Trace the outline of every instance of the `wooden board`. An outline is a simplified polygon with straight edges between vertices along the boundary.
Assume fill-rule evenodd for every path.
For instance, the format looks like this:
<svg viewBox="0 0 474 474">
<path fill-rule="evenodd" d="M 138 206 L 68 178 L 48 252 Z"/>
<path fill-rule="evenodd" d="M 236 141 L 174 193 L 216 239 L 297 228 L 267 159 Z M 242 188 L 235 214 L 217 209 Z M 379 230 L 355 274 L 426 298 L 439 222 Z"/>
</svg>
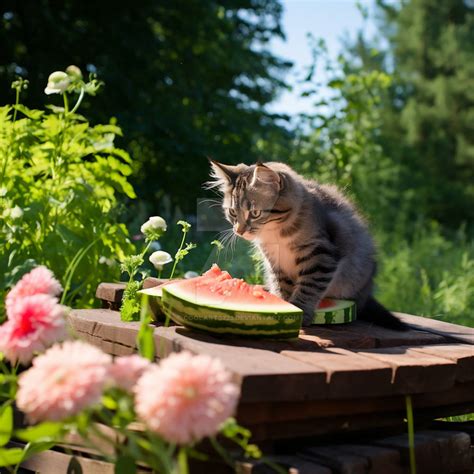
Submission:
<svg viewBox="0 0 474 474">
<path fill-rule="evenodd" d="M 424 431 L 415 433 L 415 454 L 418 474 L 442 474 L 468 471 L 473 468 L 470 456 L 470 437 L 465 433 L 459 432 Z M 409 466 L 409 445 L 407 435 L 401 435 L 379 440 L 377 440 L 373 443 L 379 446 L 397 449 L 400 453 L 403 466 Z"/>
<path fill-rule="evenodd" d="M 445 390 L 453 386 L 456 376 L 456 363 L 448 359 L 413 350 L 409 347 L 403 347 L 376 349 L 364 351 L 356 351 L 357 354 L 388 364 L 392 367 L 392 384 L 395 393 L 409 393 L 432 392 Z"/>
<path fill-rule="evenodd" d="M 415 347 L 413 351 L 436 356 L 440 356 L 456 363 L 456 380 L 460 382 L 465 382 L 474 380 L 474 346 L 466 344 L 447 344 L 445 345 L 425 346 Z"/>
<path fill-rule="evenodd" d="M 436 334 L 452 340 L 462 342 L 473 345 L 474 343 L 474 328 L 470 328 L 425 317 L 414 316 L 404 313 L 394 313 L 404 322 L 411 326 L 411 327 Z"/>
</svg>

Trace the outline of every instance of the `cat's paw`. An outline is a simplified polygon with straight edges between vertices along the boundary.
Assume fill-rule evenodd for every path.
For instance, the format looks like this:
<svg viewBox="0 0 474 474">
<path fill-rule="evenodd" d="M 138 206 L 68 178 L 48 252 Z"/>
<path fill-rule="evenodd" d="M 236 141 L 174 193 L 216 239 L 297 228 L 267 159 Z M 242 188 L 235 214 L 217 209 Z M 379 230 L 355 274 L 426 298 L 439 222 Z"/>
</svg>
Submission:
<svg viewBox="0 0 474 474">
<path fill-rule="evenodd" d="M 307 327 L 311 325 L 313 322 L 314 316 L 314 312 L 312 311 L 305 311 L 303 314 L 303 321 L 302 325 L 303 327 Z"/>
</svg>

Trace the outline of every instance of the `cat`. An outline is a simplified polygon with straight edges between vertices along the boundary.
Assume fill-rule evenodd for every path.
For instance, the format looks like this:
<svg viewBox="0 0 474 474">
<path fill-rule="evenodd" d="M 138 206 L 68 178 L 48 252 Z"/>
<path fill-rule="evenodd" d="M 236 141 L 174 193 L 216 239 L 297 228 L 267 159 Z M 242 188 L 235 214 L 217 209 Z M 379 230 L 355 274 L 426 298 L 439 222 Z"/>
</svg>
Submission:
<svg viewBox="0 0 474 474">
<path fill-rule="evenodd" d="M 320 184 L 302 177 L 287 165 L 279 162 L 258 163 L 254 165 L 227 165 L 211 160 L 211 180 L 208 184 L 209 188 L 217 187 L 223 195 L 222 205 L 226 218 L 233 226 L 234 233 L 251 242 L 259 249 L 263 257 L 266 285 L 270 291 L 303 310 L 303 326 L 312 324 L 315 309 L 323 297 L 355 300 L 357 307 L 357 317 L 375 324 L 398 330 L 406 330 L 407 326 L 375 300 L 372 295 L 374 277 L 376 270 L 375 247 L 366 223 L 352 203 L 333 185 Z"/>
</svg>

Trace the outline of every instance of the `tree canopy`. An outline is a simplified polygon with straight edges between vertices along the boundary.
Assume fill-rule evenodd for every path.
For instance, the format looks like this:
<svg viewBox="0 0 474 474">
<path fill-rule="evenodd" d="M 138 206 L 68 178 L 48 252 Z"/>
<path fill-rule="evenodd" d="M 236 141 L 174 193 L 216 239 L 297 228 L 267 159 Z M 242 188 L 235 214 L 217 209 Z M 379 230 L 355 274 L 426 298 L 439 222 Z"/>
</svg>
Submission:
<svg viewBox="0 0 474 474">
<path fill-rule="evenodd" d="M 156 207 L 159 198 L 166 194 L 177 204 L 189 211 L 195 210 L 195 199 L 208 174 L 207 155 L 228 162 L 254 162 L 258 155 L 256 141 L 270 137 L 274 140 L 285 139 L 286 131 L 276 124 L 275 117 L 264 110 L 284 85 L 284 74 L 290 64 L 268 52 L 267 45 L 271 38 L 283 35 L 280 24 L 282 8 L 278 0 L 175 0 L 171 2 L 159 0 L 81 2 L 73 0 L 25 0 L 20 2 L 8 1 L 2 3 L 0 30 L 0 102 L 9 102 L 9 84 L 17 73 L 31 80 L 26 105 L 38 106 L 46 101 L 42 90 L 50 72 L 74 63 L 84 71 L 96 72 L 107 85 L 85 114 L 101 122 L 115 116 L 124 130 L 125 144 L 142 166 L 134 178 L 138 194 Z"/>
</svg>

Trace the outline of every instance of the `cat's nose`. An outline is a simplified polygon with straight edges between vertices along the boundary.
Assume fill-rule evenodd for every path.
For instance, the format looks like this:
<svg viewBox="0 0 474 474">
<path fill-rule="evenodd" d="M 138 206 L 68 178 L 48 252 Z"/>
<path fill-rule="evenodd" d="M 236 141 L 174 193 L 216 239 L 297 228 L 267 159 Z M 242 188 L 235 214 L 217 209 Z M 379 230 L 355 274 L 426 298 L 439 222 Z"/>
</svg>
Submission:
<svg viewBox="0 0 474 474">
<path fill-rule="evenodd" d="M 245 233 L 246 228 L 245 224 L 236 223 L 235 225 L 234 223 L 234 232 L 239 235 L 241 235 Z"/>
</svg>

